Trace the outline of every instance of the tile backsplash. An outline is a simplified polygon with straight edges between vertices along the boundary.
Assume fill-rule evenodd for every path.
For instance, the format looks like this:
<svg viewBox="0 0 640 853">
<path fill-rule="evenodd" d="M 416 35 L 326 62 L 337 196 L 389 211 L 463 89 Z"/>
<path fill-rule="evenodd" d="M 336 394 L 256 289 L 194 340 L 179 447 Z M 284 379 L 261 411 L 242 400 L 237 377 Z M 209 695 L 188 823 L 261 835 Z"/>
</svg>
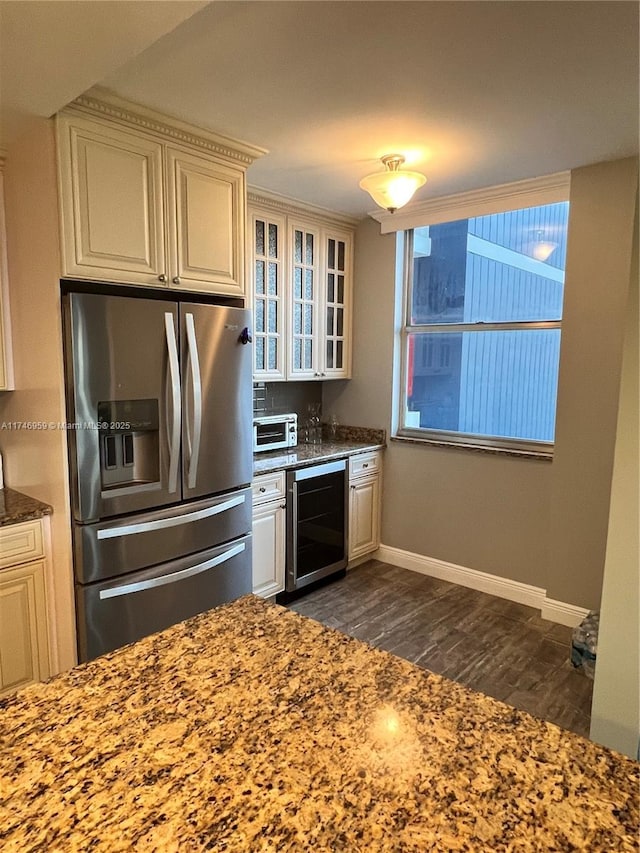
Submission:
<svg viewBox="0 0 640 853">
<path fill-rule="evenodd" d="M 253 389 L 253 407 L 254 415 L 265 415 L 291 413 L 296 413 L 301 423 L 307 416 L 307 411 L 309 404 L 322 404 L 322 382 L 254 382 Z"/>
</svg>

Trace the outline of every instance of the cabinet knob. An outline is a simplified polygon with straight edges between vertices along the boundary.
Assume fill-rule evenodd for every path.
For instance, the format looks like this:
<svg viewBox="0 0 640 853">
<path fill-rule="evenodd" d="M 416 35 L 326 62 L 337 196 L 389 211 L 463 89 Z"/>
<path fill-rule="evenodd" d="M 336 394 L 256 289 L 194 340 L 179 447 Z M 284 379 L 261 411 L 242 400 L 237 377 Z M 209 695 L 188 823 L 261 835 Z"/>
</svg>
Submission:
<svg viewBox="0 0 640 853">
<path fill-rule="evenodd" d="M 282 503 L 281 505 L 280 503 L 280 508 L 286 509 L 286 503 Z"/>
<path fill-rule="evenodd" d="M 168 280 L 167 279 L 166 275 L 162 274 L 161 273 L 158 277 L 158 281 L 162 283 L 164 283 Z"/>
<path fill-rule="evenodd" d="M 266 491 L 266 487 L 262 486 L 264 487 L 260 487 L 259 490 L 261 493 L 265 493 Z"/>
<path fill-rule="evenodd" d="M 356 486 L 355 485 L 351 485 L 350 488 L 351 490 L 355 490 L 356 488 Z"/>
<path fill-rule="evenodd" d="M 364 468 L 368 468 L 368 463 L 363 463 L 362 466 Z"/>
<path fill-rule="evenodd" d="M 180 284 L 180 278 L 177 276 L 176 276 L 172 278 L 172 283 L 178 285 Z"/>
</svg>

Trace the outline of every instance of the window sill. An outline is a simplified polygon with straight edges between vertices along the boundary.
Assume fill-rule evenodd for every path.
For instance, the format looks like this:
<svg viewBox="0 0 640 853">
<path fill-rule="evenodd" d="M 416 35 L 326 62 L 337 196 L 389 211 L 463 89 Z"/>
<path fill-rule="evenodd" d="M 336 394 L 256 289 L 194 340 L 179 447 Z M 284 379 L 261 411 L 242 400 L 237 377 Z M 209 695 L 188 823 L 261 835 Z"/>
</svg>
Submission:
<svg viewBox="0 0 640 853">
<path fill-rule="evenodd" d="M 481 445 L 470 443 L 448 441 L 437 439 L 397 435 L 392 435 L 389 441 L 394 442 L 453 449 L 497 456 L 504 456 L 531 459 L 536 461 L 553 462 L 553 451 L 537 451 Z"/>
</svg>

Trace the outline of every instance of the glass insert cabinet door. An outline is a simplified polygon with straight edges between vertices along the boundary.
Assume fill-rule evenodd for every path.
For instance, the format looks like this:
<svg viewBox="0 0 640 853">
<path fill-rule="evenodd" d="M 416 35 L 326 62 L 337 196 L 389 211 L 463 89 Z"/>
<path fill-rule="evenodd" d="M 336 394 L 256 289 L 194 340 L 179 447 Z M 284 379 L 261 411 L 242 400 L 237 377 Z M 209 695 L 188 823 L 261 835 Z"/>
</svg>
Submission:
<svg viewBox="0 0 640 853">
<path fill-rule="evenodd" d="M 285 379 L 285 274 L 284 251 L 285 229 L 284 218 L 273 215 L 264 215 L 252 211 L 249 218 L 252 251 L 250 261 L 252 265 L 254 311 L 254 376 L 275 379 Z"/>
<path fill-rule="evenodd" d="M 315 380 L 348 378 L 350 373 L 351 294 L 352 280 L 353 232 L 336 224 L 301 214 L 292 215 L 274 211 L 266 204 L 250 208 L 248 219 L 248 268 L 251 274 L 254 315 L 254 377 L 259 380 Z"/>
<path fill-rule="evenodd" d="M 349 375 L 348 368 L 348 328 L 350 324 L 349 310 L 350 306 L 350 289 L 351 240 L 347 235 L 325 231 L 323 235 L 326 261 L 323 266 L 324 280 L 323 303 L 324 313 L 324 344 L 322 376 L 329 378 L 344 377 Z"/>
<path fill-rule="evenodd" d="M 289 234 L 290 244 L 291 293 L 290 300 L 291 311 L 290 322 L 290 362 L 289 377 L 298 378 L 320 378 L 319 347 L 321 339 L 320 318 L 320 288 L 319 281 L 320 259 L 320 242 L 319 231 L 303 223 L 290 222 Z"/>
</svg>

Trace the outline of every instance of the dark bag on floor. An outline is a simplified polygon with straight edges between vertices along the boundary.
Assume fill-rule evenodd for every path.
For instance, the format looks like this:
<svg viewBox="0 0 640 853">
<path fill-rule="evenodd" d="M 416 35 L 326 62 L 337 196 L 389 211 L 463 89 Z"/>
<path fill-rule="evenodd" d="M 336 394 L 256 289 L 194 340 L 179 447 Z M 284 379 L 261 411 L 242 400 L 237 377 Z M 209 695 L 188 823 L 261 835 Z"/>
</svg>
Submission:
<svg viewBox="0 0 640 853">
<path fill-rule="evenodd" d="M 588 678 L 594 679 L 594 674 L 597 650 L 599 623 L 599 612 L 591 611 L 573 631 L 572 636 L 571 662 L 575 668 L 580 668 Z"/>
</svg>

